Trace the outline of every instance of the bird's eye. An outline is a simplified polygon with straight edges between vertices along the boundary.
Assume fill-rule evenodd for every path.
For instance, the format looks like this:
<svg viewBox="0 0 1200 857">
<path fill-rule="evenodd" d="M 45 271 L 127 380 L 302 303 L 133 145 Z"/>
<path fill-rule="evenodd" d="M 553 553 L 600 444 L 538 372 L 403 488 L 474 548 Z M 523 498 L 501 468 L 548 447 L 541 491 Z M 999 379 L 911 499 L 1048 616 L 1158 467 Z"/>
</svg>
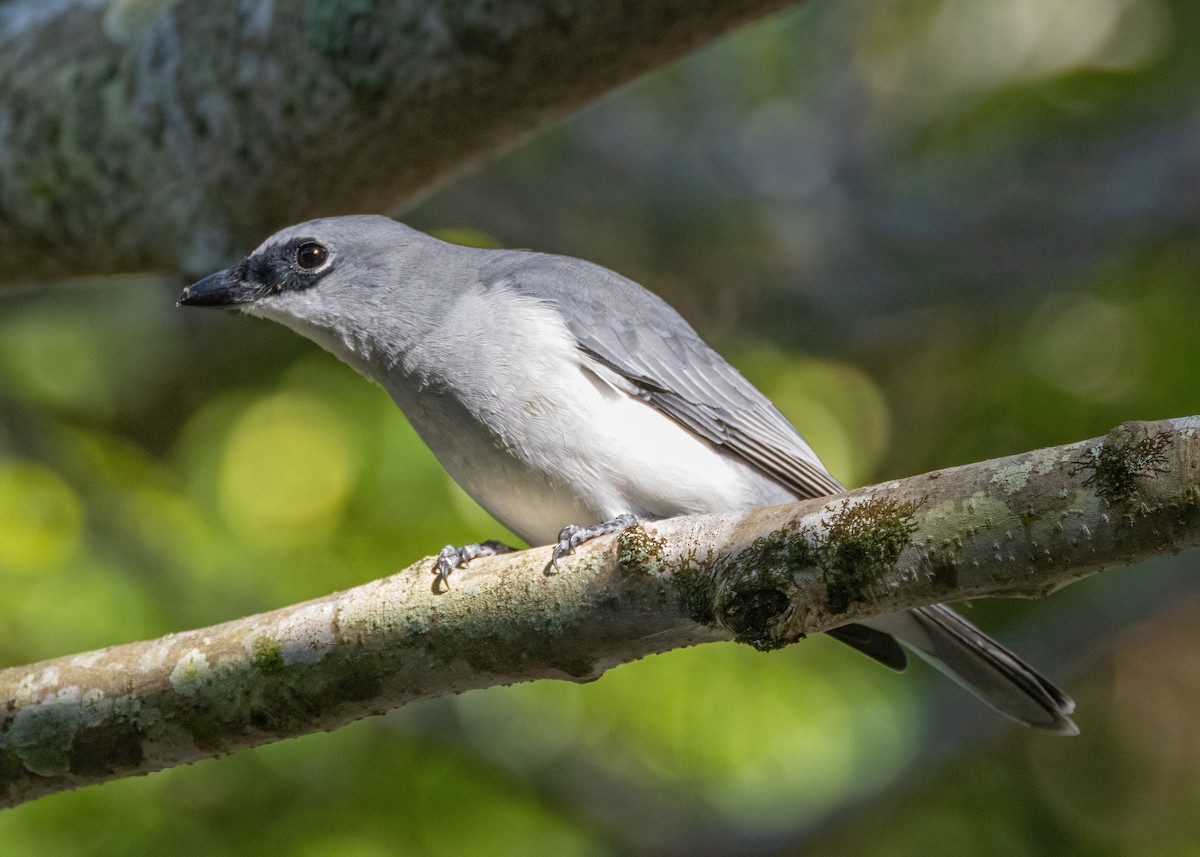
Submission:
<svg viewBox="0 0 1200 857">
<path fill-rule="evenodd" d="M 314 242 L 306 242 L 298 247 L 296 251 L 296 263 L 301 269 L 312 270 L 320 267 L 329 259 L 329 251 L 324 245 Z"/>
</svg>

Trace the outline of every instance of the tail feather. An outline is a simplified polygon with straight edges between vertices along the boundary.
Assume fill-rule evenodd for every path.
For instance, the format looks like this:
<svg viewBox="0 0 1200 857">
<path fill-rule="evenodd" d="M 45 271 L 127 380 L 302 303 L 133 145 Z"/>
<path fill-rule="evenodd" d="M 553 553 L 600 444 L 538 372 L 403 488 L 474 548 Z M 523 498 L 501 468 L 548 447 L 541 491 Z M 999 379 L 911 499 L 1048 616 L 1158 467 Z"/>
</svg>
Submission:
<svg viewBox="0 0 1200 857">
<path fill-rule="evenodd" d="M 1078 729 L 1069 716 L 1075 708 L 1073 700 L 1037 672 L 1014 653 L 946 606 L 941 604 L 881 616 L 862 621 L 864 625 L 893 635 L 938 669 L 1001 713 L 1022 723 L 1068 735 L 1078 734 Z"/>
<path fill-rule="evenodd" d="M 842 626 L 825 631 L 828 635 L 868 656 L 885 666 L 898 672 L 905 671 L 907 664 L 907 658 L 903 648 L 891 633 L 855 623 Z"/>
</svg>

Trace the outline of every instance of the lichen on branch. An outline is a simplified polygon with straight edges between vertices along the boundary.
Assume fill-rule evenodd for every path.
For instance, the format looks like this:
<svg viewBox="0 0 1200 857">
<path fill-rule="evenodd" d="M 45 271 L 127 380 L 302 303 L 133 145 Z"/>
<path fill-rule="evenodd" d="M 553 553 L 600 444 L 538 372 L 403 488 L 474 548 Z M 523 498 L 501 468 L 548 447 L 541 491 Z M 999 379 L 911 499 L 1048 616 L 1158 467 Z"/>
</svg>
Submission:
<svg viewBox="0 0 1200 857">
<path fill-rule="evenodd" d="M 537 679 L 587 680 L 618 664 L 665 650 L 720 639 L 737 639 L 763 650 L 862 618 L 929 603 L 987 596 L 1039 596 L 1101 568 L 1200 546 L 1200 417 L 1119 426 L 1108 437 L 925 474 L 826 498 L 747 512 L 644 523 L 582 547 L 555 575 L 545 575 L 548 547 L 474 561 L 469 585 L 435 593 L 429 557 L 392 576 L 323 598 L 207 628 L 0 671 L 0 807 L 113 778 L 143 773 L 339 725 L 417 700 L 483 687 Z"/>
</svg>

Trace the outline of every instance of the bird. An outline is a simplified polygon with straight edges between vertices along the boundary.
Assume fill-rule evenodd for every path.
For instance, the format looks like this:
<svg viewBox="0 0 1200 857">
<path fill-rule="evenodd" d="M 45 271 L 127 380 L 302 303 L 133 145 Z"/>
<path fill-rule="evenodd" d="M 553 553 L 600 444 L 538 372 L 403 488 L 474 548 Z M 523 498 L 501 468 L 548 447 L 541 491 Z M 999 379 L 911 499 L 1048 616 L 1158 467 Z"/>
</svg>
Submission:
<svg viewBox="0 0 1200 857">
<path fill-rule="evenodd" d="M 313 341 L 385 389 L 450 476 L 496 519 L 530 545 L 553 544 L 553 564 L 591 538 L 642 522 L 700 513 L 732 512 L 840 493 L 845 490 L 791 423 L 661 298 L 619 273 L 578 258 L 522 250 L 488 249 L 448 243 L 382 215 L 319 218 L 280 230 L 239 263 L 184 288 L 178 303 L 190 307 L 225 307 L 277 322 Z M 865 619 L 827 632 L 895 670 L 905 669 L 906 646 L 1012 720 L 1064 734 L 1076 734 L 1072 699 L 1011 651 L 945 605 L 938 604 Z M 499 541 L 442 549 L 435 573 L 442 580 L 474 558 L 512 549 Z"/>
</svg>

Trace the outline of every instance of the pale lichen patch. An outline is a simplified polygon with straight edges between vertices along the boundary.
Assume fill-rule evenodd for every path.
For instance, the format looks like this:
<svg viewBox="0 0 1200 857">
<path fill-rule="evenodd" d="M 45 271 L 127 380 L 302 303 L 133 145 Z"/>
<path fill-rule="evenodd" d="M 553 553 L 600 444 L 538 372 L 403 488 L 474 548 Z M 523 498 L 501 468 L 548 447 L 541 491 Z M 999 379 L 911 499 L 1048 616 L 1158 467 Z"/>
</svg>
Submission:
<svg viewBox="0 0 1200 857">
<path fill-rule="evenodd" d="M 20 705 L 27 705 L 37 701 L 45 689 L 52 688 L 57 685 L 60 679 L 60 669 L 56 666 L 48 666 L 35 675 L 31 673 L 22 677 L 16 688 L 14 695 L 14 701 Z"/>
<path fill-rule="evenodd" d="M 1024 489 L 1027 485 L 1033 466 L 1032 460 L 1027 459 L 1023 461 L 1007 463 L 997 468 L 990 481 L 998 485 L 1007 494 L 1012 494 Z"/>
<path fill-rule="evenodd" d="M 379 632 L 388 633 L 402 626 L 412 618 L 413 605 L 397 603 L 397 599 L 382 597 L 378 592 L 378 584 L 358 588 L 348 593 L 337 606 L 335 625 L 338 635 L 344 638 L 349 634 L 373 634 Z"/>
<path fill-rule="evenodd" d="M 272 637 L 280 644 L 283 666 L 299 663 L 316 663 L 332 652 L 337 642 L 335 630 L 336 609 L 333 602 L 323 602 L 310 606 L 287 617 L 276 627 L 271 629 Z"/>
<path fill-rule="evenodd" d="M 176 692 L 185 696 L 191 696 L 197 693 L 212 675 L 212 671 L 205 655 L 196 648 L 192 648 L 180 658 L 170 673 L 170 683 Z"/>
<path fill-rule="evenodd" d="M 1012 510 L 1002 501 L 978 490 L 970 498 L 961 501 L 947 500 L 933 506 L 924 514 L 921 529 L 931 547 L 949 547 L 964 534 L 985 527 L 992 527 L 1008 519 L 1017 517 Z"/>
<path fill-rule="evenodd" d="M 1043 449 L 1032 452 L 1029 456 L 1029 460 L 1032 464 L 1032 469 L 1033 473 L 1039 476 L 1044 476 L 1050 474 L 1058 464 L 1062 463 L 1062 456 L 1060 451 L 1051 447 L 1050 449 Z"/>
<path fill-rule="evenodd" d="M 1070 503 L 1065 511 L 1068 515 L 1078 516 L 1091 514 L 1096 512 L 1104 505 L 1099 493 L 1095 488 L 1087 486 L 1079 486 L 1072 491 Z"/>
<path fill-rule="evenodd" d="M 174 635 L 168 635 L 149 644 L 140 657 L 138 663 L 139 669 L 143 672 L 154 672 L 164 667 L 174 649 Z"/>
<path fill-rule="evenodd" d="M 79 687 L 72 686 L 50 695 L 39 703 L 20 709 L 14 716 L 5 741 L 6 748 L 12 751 L 28 770 L 41 776 L 62 776 L 70 772 L 69 753 L 75 736 L 81 724 L 81 710 L 79 704 Z"/>
<path fill-rule="evenodd" d="M 85 669 L 89 669 L 93 667 L 102 660 L 105 654 L 105 650 L 98 650 L 73 656 L 70 660 L 70 666 L 74 668 Z"/>
</svg>

